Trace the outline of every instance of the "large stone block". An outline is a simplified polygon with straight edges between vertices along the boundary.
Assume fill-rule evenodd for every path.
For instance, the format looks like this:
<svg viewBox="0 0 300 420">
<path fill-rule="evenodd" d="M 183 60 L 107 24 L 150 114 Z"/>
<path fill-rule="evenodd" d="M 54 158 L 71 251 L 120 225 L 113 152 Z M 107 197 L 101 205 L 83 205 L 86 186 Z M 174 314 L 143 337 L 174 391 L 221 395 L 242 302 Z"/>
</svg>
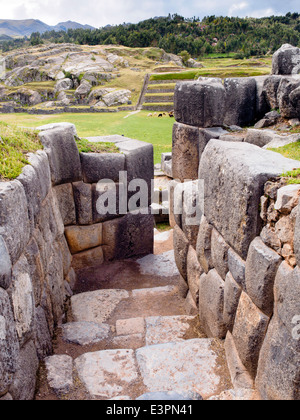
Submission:
<svg viewBox="0 0 300 420">
<path fill-rule="evenodd" d="M 270 108 L 271 109 L 277 109 L 279 108 L 278 95 L 278 88 L 280 83 L 282 79 L 282 76 L 277 75 L 268 76 L 264 83 L 263 89 L 263 93 Z"/>
<path fill-rule="evenodd" d="M 80 156 L 82 168 L 83 177 L 83 181 L 87 183 L 97 183 L 101 180 L 108 179 L 118 183 L 119 177 L 119 172 L 124 171 L 125 167 L 125 155 L 121 154 L 113 153 L 81 153 Z"/>
<path fill-rule="evenodd" d="M 242 363 L 240 359 L 231 333 L 229 331 L 226 337 L 225 344 L 226 358 L 233 386 L 235 390 L 242 389 L 251 389 L 255 386 L 253 380 Z"/>
<path fill-rule="evenodd" d="M 174 241 L 174 252 L 176 264 L 181 275 L 184 279 L 186 282 L 187 280 L 187 256 L 189 248 L 189 242 L 184 233 L 177 225 L 175 225 L 174 230 L 173 243 Z"/>
<path fill-rule="evenodd" d="M 45 199 L 48 194 L 51 187 L 51 176 L 49 163 L 47 155 L 45 151 L 38 151 L 35 153 L 28 153 L 28 160 L 29 164 L 33 167 L 37 174 L 40 183 L 39 190 L 40 197 L 41 203 Z"/>
<path fill-rule="evenodd" d="M 300 271 L 297 266 L 294 270 L 284 261 L 278 270 L 275 282 L 275 304 L 274 315 L 271 321 L 260 355 L 256 385 L 263 399 L 268 400 L 300 400 L 299 378 L 300 372 L 300 330 L 299 326 L 300 314 Z"/>
<path fill-rule="evenodd" d="M 231 273 L 228 273 L 225 280 L 224 301 L 224 313 L 223 311 L 224 322 L 228 330 L 232 332 L 236 315 L 236 313 L 239 303 L 239 301 L 242 291 L 241 287 L 237 284 L 233 277 Z"/>
<path fill-rule="evenodd" d="M 175 180 L 171 181 L 170 180 L 169 187 L 169 211 L 170 213 L 169 218 L 171 227 L 178 226 L 182 229 L 182 224 L 183 202 L 183 184 Z"/>
<path fill-rule="evenodd" d="M 209 127 L 222 126 L 224 121 L 225 105 L 225 89 L 221 82 L 217 78 L 214 82 L 211 78 L 209 81 L 199 81 L 178 83 L 175 90 L 174 104 L 175 110 L 175 118 L 177 122 L 198 127 Z"/>
<path fill-rule="evenodd" d="M 224 302 L 224 282 L 218 274 L 216 270 L 211 270 L 208 274 L 204 274 L 200 277 L 199 298 L 199 313 L 201 325 L 208 337 L 211 337 L 223 339 L 226 335 L 226 329 L 223 318 Z"/>
<path fill-rule="evenodd" d="M 256 113 L 256 118 L 259 119 L 263 118 L 267 112 L 268 112 L 272 109 L 271 108 L 266 98 L 264 89 L 265 83 L 269 76 L 256 76 L 258 77 L 254 77 L 256 84 L 256 110 L 255 115 Z"/>
<path fill-rule="evenodd" d="M 23 186 L 27 200 L 28 209 L 28 213 L 31 227 L 33 229 L 36 222 L 36 218 L 39 213 L 42 200 L 42 193 L 40 189 L 41 186 L 39 177 L 37 173 L 34 168 L 30 165 L 26 165 L 23 169 L 21 175 L 17 179 Z"/>
<path fill-rule="evenodd" d="M 103 183 L 93 184 L 92 187 L 92 204 L 93 224 L 107 221 L 115 218 L 125 214 L 128 212 L 129 198 L 126 191 L 126 184 L 113 183 L 109 182 L 101 182 Z M 139 200 L 135 204 L 139 206 L 140 205 L 148 206 L 148 197 L 146 196 L 143 204 Z"/>
<path fill-rule="evenodd" d="M 195 180 L 198 178 L 199 156 L 199 149 L 200 133 L 199 128 L 177 123 L 175 123 L 173 127 L 173 138 L 172 163 L 173 177 L 183 182 L 186 180 Z"/>
<path fill-rule="evenodd" d="M 182 222 L 182 229 L 186 236 L 192 246 L 196 249 L 197 240 L 201 218 L 202 218 L 204 203 L 203 197 L 204 191 L 203 185 L 201 181 L 197 180 L 198 181 L 187 182 L 182 184 L 183 192 Z"/>
<path fill-rule="evenodd" d="M 246 265 L 245 261 L 240 258 L 238 254 L 237 254 L 230 248 L 228 251 L 228 266 L 229 270 L 233 277 L 236 283 L 245 291 L 246 291 L 245 271 L 245 267 Z"/>
<path fill-rule="evenodd" d="M 198 261 L 196 250 L 191 246 L 190 245 L 187 257 L 187 274 L 189 289 L 196 304 L 197 306 L 199 302 L 199 296 L 200 278 L 203 273 L 203 270 L 200 265 Z"/>
<path fill-rule="evenodd" d="M 279 107 L 280 111 L 282 117 L 287 118 L 299 118 L 299 107 L 298 103 L 300 98 L 299 99 L 299 95 L 300 79 L 298 75 L 293 77 L 286 77 L 282 79 L 279 85 L 277 94 Z"/>
<path fill-rule="evenodd" d="M 148 191 L 149 205 L 151 204 L 152 190 L 152 181 L 154 178 L 154 166 L 153 145 L 148 143 L 136 140 L 127 140 L 116 144 L 122 154 L 124 154 L 126 158 L 125 165 L 125 170 L 127 173 L 127 178 L 128 184 L 134 180 L 142 180 L 146 181 L 148 187 Z"/>
<path fill-rule="evenodd" d="M 203 268 L 206 273 L 213 268 L 212 258 L 211 253 L 211 238 L 212 234 L 213 226 L 208 223 L 206 217 L 202 216 L 199 229 L 196 248 L 198 259 L 202 268 Z"/>
<path fill-rule="evenodd" d="M 19 345 L 17 333 L 14 318 L 14 316 L 9 297 L 6 291 L 0 288 L 0 396 L 6 393 L 13 380 L 13 376 L 17 369 L 17 364 L 19 352 Z"/>
<path fill-rule="evenodd" d="M 14 182 L 0 184 L 0 233 L 4 239 L 13 264 L 19 259 L 30 237 L 30 226 L 28 214 L 28 205 L 24 189 L 22 185 L 19 181 L 12 181 Z"/>
<path fill-rule="evenodd" d="M 300 70 L 300 49 L 288 44 L 283 44 L 279 50 L 277 50 L 273 56 L 272 67 L 272 74 L 277 75 L 285 75 L 298 74 Z"/>
<path fill-rule="evenodd" d="M 268 328 L 269 318 L 256 307 L 246 293 L 242 292 L 238 307 L 233 331 L 232 335 L 240 358 L 243 364 L 247 369 L 252 377 L 255 378 L 258 364 L 259 354 Z"/>
<path fill-rule="evenodd" d="M 258 236 L 262 226 L 259 209 L 260 201 L 266 181 L 279 175 L 286 171 L 300 167 L 300 162 L 287 159 L 276 153 L 261 149 L 256 146 L 245 143 L 224 142 L 219 140 L 211 140 L 207 146 L 201 158 L 198 177 L 204 181 L 205 198 L 204 205 L 204 213 L 209 223 L 213 224 L 224 239 L 242 258 L 246 259 L 249 246 L 253 239 Z"/>
<path fill-rule="evenodd" d="M 34 326 L 35 305 L 33 293 L 33 288 L 30 276 L 30 268 L 27 259 L 23 255 L 13 268 L 12 275 L 12 286 L 9 292 L 11 296 L 13 306 L 14 316 L 16 323 L 16 328 L 21 345 L 25 343 L 32 335 Z"/>
<path fill-rule="evenodd" d="M 76 215 L 74 197 L 73 192 L 73 188 L 71 183 L 56 186 L 54 189 L 62 218 L 65 226 L 72 225 L 76 225 Z"/>
<path fill-rule="evenodd" d="M 95 248 L 103 244 L 102 233 L 102 224 L 97 224 L 90 226 L 74 226 L 66 227 L 65 234 L 71 253 L 74 254 L 93 248 Z"/>
<path fill-rule="evenodd" d="M 33 400 L 35 393 L 36 388 L 37 374 L 39 363 L 35 346 L 33 341 L 28 341 L 25 345 L 20 352 L 17 369 L 12 386 L 10 388 L 10 392 L 14 400 L 28 401 Z"/>
<path fill-rule="evenodd" d="M 250 245 L 248 256 L 246 263 L 246 290 L 255 305 L 270 318 L 273 312 L 274 300 L 274 292 L 273 292 L 275 277 L 279 266 L 282 260 L 280 256 L 274 251 L 265 245 L 258 236 Z"/>
<path fill-rule="evenodd" d="M 11 281 L 12 269 L 11 259 L 8 252 L 7 247 L 4 240 L 2 236 L 0 236 L 0 287 L 4 289 L 7 289 L 10 285 Z"/>
<path fill-rule="evenodd" d="M 226 92 L 226 112 L 224 122 L 226 125 L 248 126 L 252 124 L 255 118 L 256 106 L 256 82 L 254 78 L 230 78 L 225 80 L 224 84 Z"/>
<path fill-rule="evenodd" d="M 87 225 L 92 224 L 93 220 L 92 207 L 92 185 L 81 182 L 77 182 L 73 184 L 73 187 L 75 206 L 77 223 L 81 225 Z"/>
<path fill-rule="evenodd" d="M 24 254 L 28 263 L 29 269 L 29 274 L 31 279 L 35 304 L 36 306 L 40 304 L 42 299 L 44 280 L 45 280 L 44 271 L 44 267 L 39 249 L 38 244 L 34 237 L 32 237 L 25 250 Z"/>
<path fill-rule="evenodd" d="M 154 219 L 152 214 L 139 214 L 137 211 L 132 213 L 128 213 L 126 216 L 103 223 L 103 242 L 105 245 L 103 246 L 104 252 L 105 260 L 125 259 L 135 256 L 140 256 L 154 253 L 153 252 L 154 242 Z"/>
<path fill-rule="evenodd" d="M 50 166 L 52 183 L 56 185 L 64 183 L 80 181 L 82 178 L 81 166 L 79 153 L 73 134 L 68 130 L 59 128 L 41 132 L 39 136 L 47 154 Z"/>
<path fill-rule="evenodd" d="M 222 236 L 213 228 L 211 239 L 211 249 L 212 263 L 215 268 L 219 274 L 224 281 L 228 271 L 228 254 L 229 246 L 224 240 Z"/>
</svg>

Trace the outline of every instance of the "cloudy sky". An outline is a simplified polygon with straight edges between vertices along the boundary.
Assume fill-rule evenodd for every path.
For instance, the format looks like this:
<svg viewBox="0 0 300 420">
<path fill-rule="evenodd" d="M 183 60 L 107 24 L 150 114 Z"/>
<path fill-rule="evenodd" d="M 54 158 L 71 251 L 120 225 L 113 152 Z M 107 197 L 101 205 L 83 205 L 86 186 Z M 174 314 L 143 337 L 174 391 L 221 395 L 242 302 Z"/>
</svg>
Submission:
<svg viewBox="0 0 300 420">
<path fill-rule="evenodd" d="M 134 23 L 155 16 L 165 16 L 169 13 L 177 13 L 186 17 L 191 17 L 195 16 L 201 18 L 207 15 L 250 16 L 257 17 L 286 14 L 288 12 L 299 12 L 299 0 L 208 0 L 87 0 L 12 0 L 6 1 L 2 0 L 1 9 L 1 19 L 25 19 L 30 18 L 39 19 L 50 25 L 54 25 L 61 21 L 72 20 L 84 24 L 89 24 L 96 27 L 100 27 L 110 24 L 117 24 L 125 22 L 130 22 Z"/>
</svg>

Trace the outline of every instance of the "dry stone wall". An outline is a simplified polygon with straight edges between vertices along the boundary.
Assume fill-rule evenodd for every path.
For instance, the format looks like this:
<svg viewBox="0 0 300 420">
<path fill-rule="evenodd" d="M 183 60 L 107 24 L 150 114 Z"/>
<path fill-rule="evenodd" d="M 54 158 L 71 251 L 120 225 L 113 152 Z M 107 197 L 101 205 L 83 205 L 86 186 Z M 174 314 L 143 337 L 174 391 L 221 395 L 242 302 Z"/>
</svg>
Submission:
<svg viewBox="0 0 300 420">
<path fill-rule="evenodd" d="M 206 336 L 225 339 L 226 354 L 233 384 L 236 389 L 256 389 L 262 399 L 300 400 L 299 382 L 300 372 L 300 297 L 299 242 L 300 224 L 299 185 L 286 186 L 280 177 L 284 172 L 300 167 L 300 162 L 287 159 L 276 153 L 261 148 L 270 142 L 270 138 L 257 146 L 252 135 L 249 142 L 240 136 L 228 135 L 222 128 L 210 127 L 226 121 L 227 125 L 244 124 L 250 114 L 252 122 L 260 99 L 256 78 L 226 81 L 225 85 L 229 86 L 237 102 L 231 104 L 230 112 L 223 109 L 224 92 L 218 80 L 213 82 L 200 80 L 189 84 L 181 84 L 176 88 L 175 103 L 175 124 L 173 132 L 173 180 L 170 185 L 170 221 L 174 229 L 174 245 L 176 262 L 181 275 L 189 284 L 189 293 L 186 300 L 186 309 L 191 314 L 199 314 L 202 327 Z M 191 200 L 190 194 L 185 193 L 198 178 L 202 181 L 194 197 L 201 215 L 200 222 L 188 226 L 184 200 Z M 204 112 L 213 113 L 206 119 Z M 216 92 L 216 96 L 210 94 L 210 89 Z M 255 111 L 251 114 L 249 106 Z M 214 98 L 217 106 L 213 106 Z"/>
<path fill-rule="evenodd" d="M 153 216 L 137 212 L 103 216 L 97 215 L 96 202 L 103 191 L 97 191 L 97 183 L 102 178 L 117 181 L 118 170 L 127 170 L 129 179 L 142 178 L 150 185 L 153 177 L 153 150 L 152 145 L 121 137 L 115 140 L 121 154 L 79 154 L 74 137 L 75 127 L 70 124 L 62 127 L 50 127 L 39 134 L 45 150 L 29 155 L 29 164 L 23 170 L 22 175 L 13 181 L 0 183 L 0 400 L 31 400 L 34 395 L 39 362 L 52 352 L 53 329 L 63 321 L 66 300 L 72 295 L 72 289 L 76 281 L 76 270 L 88 265 L 98 265 L 106 261 L 153 253 Z"/>
</svg>

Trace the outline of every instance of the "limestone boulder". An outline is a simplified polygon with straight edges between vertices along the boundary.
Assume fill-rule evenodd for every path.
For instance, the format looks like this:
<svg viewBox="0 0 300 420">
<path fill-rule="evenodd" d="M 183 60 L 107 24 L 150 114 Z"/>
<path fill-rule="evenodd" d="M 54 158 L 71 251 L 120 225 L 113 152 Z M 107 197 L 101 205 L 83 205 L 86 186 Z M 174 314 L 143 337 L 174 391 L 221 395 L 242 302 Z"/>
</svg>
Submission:
<svg viewBox="0 0 300 420">
<path fill-rule="evenodd" d="M 75 93 L 75 97 L 81 99 L 87 98 L 92 88 L 92 85 L 87 81 L 83 80 L 80 85 L 76 90 Z"/>
<path fill-rule="evenodd" d="M 65 78 L 63 79 L 58 81 L 55 86 L 55 90 L 58 92 L 59 92 L 72 89 L 74 86 L 73 81 L 69 78 Z"/>
</svg>

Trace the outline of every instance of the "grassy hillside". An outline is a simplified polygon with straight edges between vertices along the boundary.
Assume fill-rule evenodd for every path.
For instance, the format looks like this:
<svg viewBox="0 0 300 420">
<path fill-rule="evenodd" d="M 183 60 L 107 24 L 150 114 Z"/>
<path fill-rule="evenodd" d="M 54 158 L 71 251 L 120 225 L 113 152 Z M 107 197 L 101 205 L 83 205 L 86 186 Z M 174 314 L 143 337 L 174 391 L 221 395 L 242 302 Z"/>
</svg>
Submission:
<svg viewBox="0 0 300 420">
<path fill-rule="evenodd" d="M 261 56 L 276 51 L 283 43 L 290 43 L 294 45 L 300 45 L 300 13 L 289 13 L 285 16 L 274 16 L 257 19 L 253 18 L 221 17 L 212 16 L 201 19 L 196 17 L 186 18 L 176 14 L 166 17 L 152 18 L 136 24 L 126 24 L 102 28 L 93 30 L 79 29 L 55 32 L 46 32 L 39 37 L 35 33 L 31 39 L 32 43 L 49 41 L 58 43 L 69 42 L 84 45 L 107 45 L 116 44 L 134 48 L 155 47 L 163 48 L 166 52 L 178 54 L 184 50 L 194 57 L 224 53 L 228 54 L 233 53 L 239 57 Z"/>
</svg>

